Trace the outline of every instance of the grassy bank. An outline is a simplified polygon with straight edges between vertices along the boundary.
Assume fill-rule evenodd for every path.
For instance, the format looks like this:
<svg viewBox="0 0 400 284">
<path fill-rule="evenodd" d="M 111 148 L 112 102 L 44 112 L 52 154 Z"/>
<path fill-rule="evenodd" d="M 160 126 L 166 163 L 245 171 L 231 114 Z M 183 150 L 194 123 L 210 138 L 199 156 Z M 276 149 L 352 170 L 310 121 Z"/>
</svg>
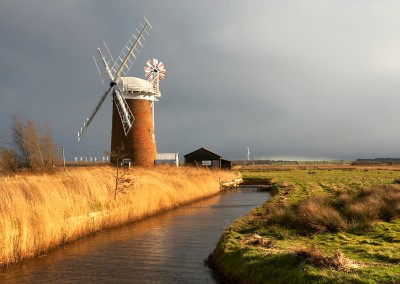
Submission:
<svg viewBox="0 0 400 284">
<path fill-rule="evenodd" d="M 235 178 L 235 174 L 231 172 L 221 172 L 202 169 L 181 167 L 157 167 L 152 169 L 132 168 L 124 178 L 125 194 L 120 193 L 114 201 L 115 169 L 109 166 L 95 167 L 70 168 L 51 175 L 32 175 L 26 174 L 0 179 L 0 267 L 41 254 L 64 243 L 73 241 L 92 232 L 108 228 L 139 219 L 218 193 L 220 189 L 219 181 L 227 181 Z"/>
<path fill-rule="evenodd" d="M 275 196 L 261 207 L 254 210 L 247 216 L 235 222 L 224 234 L 210 259 L 212 264 L 229 278 L 241 283 L 400 283 L 400 187 L 398 183 L 400 179 L 400 172 L 398 168 L 362 169 L 354 168 L 332 169 L 297 169 L 278 168 L 272 169 L 263 169 L 241 170 L 244 179 L 273 179 Z"/>
</svg>

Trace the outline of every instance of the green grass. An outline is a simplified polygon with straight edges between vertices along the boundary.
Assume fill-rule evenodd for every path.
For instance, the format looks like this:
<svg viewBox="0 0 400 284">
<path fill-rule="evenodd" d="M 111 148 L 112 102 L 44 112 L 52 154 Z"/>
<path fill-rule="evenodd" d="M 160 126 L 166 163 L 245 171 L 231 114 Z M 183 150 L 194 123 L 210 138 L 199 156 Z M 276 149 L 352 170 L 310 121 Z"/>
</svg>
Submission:
<svg viewBox="0 0 400 284">
<path fill-rule="evenodd" d="M 242 171 L 243 179 L 272 179 L 275 183 L 276 195 L 264 205 L 254 210 L 247 216 L 238 220 L 227 229 L 213 254 L 213 260 L 217 268 L 235 282 L 253 283 L 400 283 L 400 219 L 398 213 L 400 211 L 399 186 L 382 187 L 382 185 L 390 185 L 400 178 L 400 172 L 395 170 L 356 170 L 313 170 L 311 174 L 309 170 L 269 171 Z M 376 213 L 373 218 L 362 221 L 369 226 L 356 226 L 357 218 L 352 215 L 355 207 L 359 210 L 360 204 L 367 204 L 367 210 L 376 203 L 382 208 L 394 210 L 394 217 L 388 220 Z M 334 261 L 338 251 L 344 252 L 343 266 L 320 265 L 316 260 L 319 256 L 328 261 Z M 314 227 L 303 226 L 301 222 L 321 225 L 317 222 L 338 222 L 343 225 L 337 227 L 333 226 L 320 231 L 309 229 Z M 271 247 L 248 242 L 254 236 L 270 241 Z M 392 191 L 391 199 L 383 202 L 387 189 Z M 311 254 L 310 258 L 300 258 L 305 252 Z M 333 215 L 343 219 L 334 221 Z M 308 216 L 306 222 L 299 216 Z M 331 206 L 337 213 L 330 213 Z M 314 196 L 326 196 L 320 200 Z M 308 200 L 317 200 L 314 204 Z M 303 214 L 312 212 L 309 216 Z"/>
</svg>

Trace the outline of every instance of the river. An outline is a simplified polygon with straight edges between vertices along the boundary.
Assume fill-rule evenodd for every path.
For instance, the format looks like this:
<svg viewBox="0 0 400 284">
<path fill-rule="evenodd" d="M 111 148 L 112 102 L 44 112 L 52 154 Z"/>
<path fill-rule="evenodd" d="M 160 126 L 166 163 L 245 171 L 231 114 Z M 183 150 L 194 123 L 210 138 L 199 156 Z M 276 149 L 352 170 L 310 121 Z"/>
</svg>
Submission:
<svg viewBox="0 0 400 284">
<path fill-rule="evenodd" d="M 52 251 L 47 254 L 0 271 L 0 283 L 216 283 L 209 268 L 204 266 L 203 262 L 214 249 L 224 229 L 236 219 L 246 214 L 253 208 L 263 203 L 270 198 L 269 193 L 250 191 L 232 191 L 221 194 L 138 222 L 134 222 L 115 229 L 100 232 Z"/>
</svg>

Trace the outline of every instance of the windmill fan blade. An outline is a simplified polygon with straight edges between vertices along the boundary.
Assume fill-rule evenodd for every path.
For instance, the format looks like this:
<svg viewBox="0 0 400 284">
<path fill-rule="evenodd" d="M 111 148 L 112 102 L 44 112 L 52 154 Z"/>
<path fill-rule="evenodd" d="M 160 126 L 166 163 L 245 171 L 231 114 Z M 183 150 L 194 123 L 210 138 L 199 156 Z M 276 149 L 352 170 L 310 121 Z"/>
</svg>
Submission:
<svg viewBox="0 0 400 284">
<path fill-rule="evenodd" d="M 152 70 L 148 67 L 144 67 L 144 70 L 146 74 L 150 73 L 151 71 Z"/>
<path fill-rule="evenodd" d="M 114 102 L 118 111 L 121 120 L 125 135 L 127 135 L 130 130 L 135 119 L 131 111 L 118 86 L 117 84 L 115 89 L 114 87 Z"/>
<path fill-rule="evenodd" d="M 152 69 L 148 67 L 144 67 L 145 75 L 148 79 L 149 78 L 153 76 L 153 71 Z"/>
<path fill-rule="evenodd" d="M 166 70 L 164 67 L 161 71 L 160 69 L 159 76 L 160 80 L 163 80 L 165 76 L 166 72 Z"/>
<path fill-rule="evenodd" d="M 145 63 L 149 66 L 147 67 L 152 67 L 152 65 L 151 60 L 149 60 Z"/>
<path fill-rule="evenodd" d="M 104 93 L 96 107 L 92 113 L 90 117 L 88 117 L 81 128 L 78 132 L 78 141 L 80 141 L 83 134 L 85 130 L 86 130 L 103 103 L 109 93 L 112 88 L 112 86 L 110 86 L 108 90 Z"/>
<path fill-rule="evenodd" d="M 158 63 L 158 60 L 157 59 L 153 59 L 153 66 L 156 67 Z"/>
<path fill-rule="evenodd" d="M 165 74 L 166 72 L 165 66 L 164 66 L 162 62 L 160 62 L 158 66 L 159 72 Z"/>
</svg>

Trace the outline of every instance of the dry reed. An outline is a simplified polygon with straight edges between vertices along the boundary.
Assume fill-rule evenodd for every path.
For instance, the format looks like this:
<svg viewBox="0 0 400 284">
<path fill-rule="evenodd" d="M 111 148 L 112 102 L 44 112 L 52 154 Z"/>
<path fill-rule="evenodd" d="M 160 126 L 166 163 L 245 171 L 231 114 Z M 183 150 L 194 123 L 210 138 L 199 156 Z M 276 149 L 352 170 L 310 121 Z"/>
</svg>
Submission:
<svg viewBox="0 0 400 284">
<path fill-rule="evenodd" d="M 283 203 L 271 206 L 264 220 L 270 224 L 277 224 L 289 227 L 305 233 L 317 233 L 347 231 L 362 231 L 370 229 L 375 221 L 389 221 L 400 218 L 400 185 L 388 185 L 386 186 L 377 186 L 370 188 L 362 188 L 356 191 L 341 189 L 334 198 L 328 195 L 314 196 L 310 196 L 301 200 L 296 204 L 287 205 Z"/>
<path fill-rule="evenodd" d="M 0 267 L 41 254 L 64 243 L 73 241 L 92 232 L 136 220 L 209 196 L 217 194 L 220 190 L 219 181 L 228 181 L 235 178 L 235 173 L 222 171 L 211 171 L 203 169 L 180 167 L 157 167 L 152 169 L 132 168 L 126 176 L 132 181 L 124 186 L 128 188 L 126 194 L 119 195 L 115 201 L 113 194 L 115 183 L 115 168 L 108 166 L 100 167 L 71 168 L 53 175 L 26 175 L 0 180 Z"/>
<path fill-rule="evenodd" d="M 333 257 L 326 256 L 323 251 L 313 244 L 312 246 L 305 248 L 301 248 L 294 251 L 294 255 L 302 262 L 314 265 L 314 266 L 319 267 L 331 268 L 331 269 L 348 271 L 358 269 L 361 267 L 361 264 L 349 259 L 345 256 L 341 250 L 336 251 Z"/>
<path fill-rule="evenodd" d="M 295 222 L 299 229 L 319 233 L 321 233 L 329 231 L 333 232 L 345 230 L 347 228 L 347 224 L 340 213 L 332 206 L 330 201 L 328 197 L 324 196 L 312 196 L 300 202 L 297 208 L 295 215 Z"/>
</svg>

